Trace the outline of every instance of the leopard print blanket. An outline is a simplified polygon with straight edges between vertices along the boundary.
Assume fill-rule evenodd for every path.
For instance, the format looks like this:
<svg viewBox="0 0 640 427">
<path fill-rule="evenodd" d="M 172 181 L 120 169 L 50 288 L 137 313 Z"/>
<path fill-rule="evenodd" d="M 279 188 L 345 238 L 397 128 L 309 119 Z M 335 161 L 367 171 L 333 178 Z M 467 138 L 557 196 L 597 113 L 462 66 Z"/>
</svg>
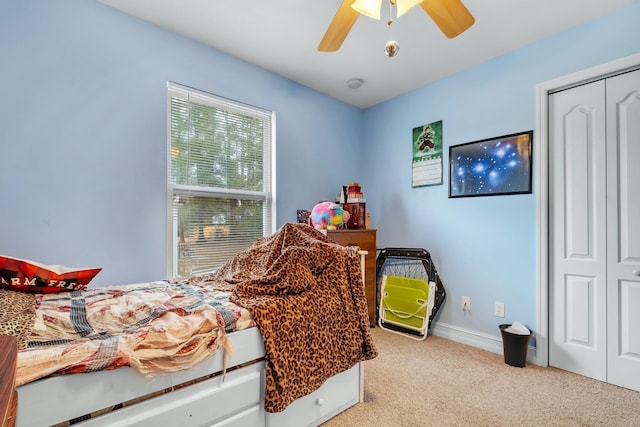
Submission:
<svg viewBox="0 0 640 427">
<path fill-rule="evenodd" d="M 0 288 L 0 334 L 10 335 L 17 337 L 18 343 L 18 348 L 21 350 L 26 348 L 28 344 L 29 338 L 35 319 L 36 308 L 35 295 L 28 293 L 18 292 Z"/>
<path fill-rule="evenodd" d="M 287 223 L 271 237 L 259 239 L 247 250 L 239 254 L 215 273 L 204 276 L 195 276 L 189 279 L 190 283 L 234 291 L 230 300 L 250 311 L 259 328 L 265 342 L 266 366 L 265 411 L 280 412 L 296 399 L 315 391 L 329 378 L 350 368 L 358 362 L 374 358 L 377 354 L 370 334 L 366 300 L 360 267 L 360 259 L 357 248 L 341 246 L 332 242 L 323 234 L 307 225 Z"/>
</svg>

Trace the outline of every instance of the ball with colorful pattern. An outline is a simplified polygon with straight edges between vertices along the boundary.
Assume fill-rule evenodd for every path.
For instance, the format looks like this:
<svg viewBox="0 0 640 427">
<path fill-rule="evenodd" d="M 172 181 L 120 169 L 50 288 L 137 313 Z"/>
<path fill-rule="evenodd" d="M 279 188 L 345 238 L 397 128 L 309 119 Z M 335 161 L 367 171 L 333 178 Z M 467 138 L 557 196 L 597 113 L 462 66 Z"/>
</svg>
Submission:
<svg viewBox="0 0 640 427">
<path fill-rule="evenodd" d="M 341 226 L 346 224 L 350 218 L 350 214 L 346 211 L 338 204 L 330 202 L 321 202 L 314 206 L 311 213 L 311 223 L 314 228 L 319 229 L 323 229 L 334 230 Z"/>
</svg>

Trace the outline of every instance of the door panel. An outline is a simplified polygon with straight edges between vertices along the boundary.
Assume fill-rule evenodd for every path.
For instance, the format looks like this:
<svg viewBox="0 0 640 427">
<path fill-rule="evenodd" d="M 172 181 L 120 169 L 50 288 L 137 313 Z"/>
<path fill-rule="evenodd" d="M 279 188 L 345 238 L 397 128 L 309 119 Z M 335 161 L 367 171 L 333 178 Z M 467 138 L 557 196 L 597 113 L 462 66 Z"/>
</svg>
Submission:
<svg viewBox="0 0 640 427">
<path fill-rule="evenodd" d="M 605 83 L 601 81 L 556 93 L 549 97 L 549 146 L 550 272 L 550 337 L 549 360 L 550 365 L 601 380 L 606 380 L 606 182 L 605 119 Z"/>
<path fill-rule="evenodd" d="M 565 258 L 576 260 L 594 260 L 595 252 L 593 236 L 597 233 L 593 219 L 594 208 L 593 204 L 597 201 L 597 195 L 592 194 L 596 189 L 593 181 L 594 177 L 591 159 L 594 155 L 594 142 L 590 135 L 594 127 L 597 112 L 584 106 L 576 106 L 566 113 L 562 124 L 563 136 L 562 146 L 564 153 L 562 164 L 564 168 L 564 201 L 565 217 L 572 219 L 565 222 L 564 248 Z"/>
<path fill-rule="evenodd" d="M 640 166 L 640 70 L 606 79 L 607 101 L 607 168 L 608 219 L 607 310 L 608 363 L 607 382 L 640 391 Z"/>
<path fill-rule="evenodd" d="M 565 300 L 571 303 L 566 305 L 565 322 L 565 340 L 567 344 L 581 345 L 595 350 L 595 340 L 593 335 L 594 329 L 593 321 L 595 308 L 593 305 L 597 279 L 592 277 L 565 275 L 566 280 L 565 285 L 566 294 Z"/>
<path fill-rule="evenodd" d="M 640 284 L 636 282 L 620 281 L 620 302 L 622 303 L 620 307 L 620 324 L 621 328 L 620 333 L 620 352 L 619 356 L 637 362 L 640 355 L 640 334 L 637 329 L 632 329 L 640 324 L 640 310 L 637 309 L 640 307 Z M 637 378 L 637 373 L 630 372 L 631 376 L 635 375 Z"/>
</svg>

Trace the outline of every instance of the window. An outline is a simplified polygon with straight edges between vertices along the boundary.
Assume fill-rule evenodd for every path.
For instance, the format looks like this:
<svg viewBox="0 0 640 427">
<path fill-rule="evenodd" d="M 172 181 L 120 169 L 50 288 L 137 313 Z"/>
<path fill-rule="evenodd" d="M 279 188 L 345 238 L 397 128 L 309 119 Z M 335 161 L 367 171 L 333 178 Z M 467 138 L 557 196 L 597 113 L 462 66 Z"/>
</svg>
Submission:
<svg viewBox="0 0 640 427">
<path fill-rule="evenodd" d="M 272 177 L 274 144 L 273 134 L 275 115 L 271 112 L 218 97 L 169 82 L 168 89 L 168 233 L 169 238 L 168 277 L 182 277 L 213 271 L 251 244 L 258 237 L 271 235 L 274 228 L 275 209 Z"/>
</svg>

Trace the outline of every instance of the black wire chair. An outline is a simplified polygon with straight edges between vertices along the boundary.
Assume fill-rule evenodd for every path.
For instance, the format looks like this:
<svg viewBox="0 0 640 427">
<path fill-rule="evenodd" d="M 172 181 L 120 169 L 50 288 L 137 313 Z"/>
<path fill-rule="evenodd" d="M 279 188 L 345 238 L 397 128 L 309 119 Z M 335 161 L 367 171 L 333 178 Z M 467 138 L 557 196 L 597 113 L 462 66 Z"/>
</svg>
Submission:
<svg viewBox="0 0 640 427">
<path fill-rule="evenodd" d="M 386 329 L 422 339 L 426 338 L 427 331 L 432 327 L 433 319 L 446 299 L 446 291 L 431 258 L 429 252 L 421 248 L 383 248 L 377 256 L 376 265 L 376 299 L 377 303 L 376 312 L 376 320 L 380 327 Z M 419 279 L 431 285 L 430 288 L 434 290 L 432 304 L 429 308 L 428 323 L 425 328 L 413 328 L 396 322 L 392 323 L 386 322 L 381 313 L 381 309 L 387 309 L 383 305 L 384 299 L 381 293 L 384 276 L 397 276 L 412 279 Z"/>
</svg>

